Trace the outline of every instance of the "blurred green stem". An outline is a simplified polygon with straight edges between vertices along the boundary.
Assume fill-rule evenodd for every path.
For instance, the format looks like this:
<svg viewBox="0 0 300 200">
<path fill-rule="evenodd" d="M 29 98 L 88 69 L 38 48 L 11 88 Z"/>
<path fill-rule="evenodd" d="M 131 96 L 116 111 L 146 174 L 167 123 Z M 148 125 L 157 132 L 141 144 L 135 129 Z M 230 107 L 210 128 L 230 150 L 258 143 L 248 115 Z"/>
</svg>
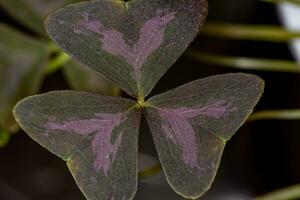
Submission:
<svg viewBox="0 0 300 200">
<path fill-rule="evenodd" d="M 204 27 L 201 33 L 206 35 L 223 38 L 237 39 L 246 40 L 253 40 L 257 41 L 258 40 L 262 41 L 275 42 L 284 42 L 300 37 L 300 32 L 291 32 L 284 30 L 281 26 L 267 25 L 247 25 L 237 24 L 215 23 L 207 23 Z"/>
<path fill-rule="evenodd" d="M 295 4 L 299 6 L 300 6 L 300 0 L 260 0 L 260 1 L 272 3 L 278 3 L 287 2 Z"/>
<path fill-rule="evenodd" d="M 259 111 L 255 112 L 249 117 L 247 121 L 250 122 L 260 120 L 300 120 L 300 109 L 293 109 L 289 110 L 271 110 Z"/>
<path fill-rule="evenodd" d="M 143 179 L 154 175 L 160 173 L 162 169 L 161 166 L 162 165 L 156 165 L 148 169 L 141 171 L 138 172 L 138 175 L 139 179 Z"/>
<path fill-rule="evenodd" d="M 10 138 L 10 133 L 4 129 L 0 127 L 0 148 L 3 147 L 9 142 Z"/>
<path fill-rule="evenodd" d="M 45 69 L 45 73 L 48 75 L 53 73 L 58 70 L 71 60 L 71 58 L 65 53 L 57 47 L 54 43 L 50 42 L 49 46 L 48 46 L 50 54 L 52 55 L 54 54 L 55 56 L 49 62 Z"/>
<path fill-rule="evenodd" d="M 60 47 L 57 47 L 54 43 L 50 42 L 48 47 L 51 54 L 58 53 L 62 51 L 58 48 Z"/>
<path fill-rule="evenodd" d="M 292 61 L 286 60 L 263 59 L 251 58 L 241 57 L 225 56 L 203 52 L 195 50 L 186 51 L 188 52 L 184 55 L 186 55 L 197 61 L 202 62 L 209 64 L 218 65 L 224 67 L 235 68 L 240 69 L 251 70 L 266 71 L 283 72 L 296 73 L 300 73 L 300 65 Z"/>
<path fill-rule="evenodd" d="M 280 189 L 269 193 L 261 196 L 259 197 L 257 197 L 253 200 L 290 200 L 295 199 L 293 200 L 300 199 L 300 184 L 298 184 L 296 185 L 290 186 L 286 188 Z"/>
<path fill-rule="evenodd" d="M 46 73 L 48 75 L 53 73 L 62 67 L 71 60 L 69 56 L 65 53 L 64 52 L 60 52 L 52 59 L 51 59 L 46 68 L 45 74 Z"/>
</svg>

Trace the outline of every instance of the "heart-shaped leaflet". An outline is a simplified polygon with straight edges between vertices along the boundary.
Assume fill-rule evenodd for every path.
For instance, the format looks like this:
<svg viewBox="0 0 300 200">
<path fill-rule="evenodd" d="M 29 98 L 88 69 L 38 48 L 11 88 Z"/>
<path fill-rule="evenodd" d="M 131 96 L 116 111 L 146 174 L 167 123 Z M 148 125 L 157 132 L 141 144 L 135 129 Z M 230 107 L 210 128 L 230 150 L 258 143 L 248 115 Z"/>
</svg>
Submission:
<svg viewBox="0 0 300 200">
<path fill-rule="evenodd" d="M 254 107 L 257 103 L 264 89 L 264 81 L 257 76 L 238 73 L 213 76 L 191 82 L 172 90 L 156 96 L 152 98 L 147 102 L 146 117 L 165 173 L 168 181 L 172 188 L 178 193 L 187 198 L 198 198 L 209 189 L 217 171 L 225 144 L 244 122 L 252 112 Z"/>
<path fill-rule="evenodd" d="M 43 146 L 67 162 L 69 168 L 77 183 L 87 198 L 91 200 L 123 200 L 132 199 L 137 189 L 137 160 L 138 136 L 140 112 L 132 108 L 135 102 L 131 100 L 122 98 L 103 96 L 91 93 L 70 91 L 60 91 L 58 92 L 52 92 L 27 98 L 18 103 L 14 110 L 14 113 L 19 124 L 31 137 Z"/>
<path fill-rule="evenodd" d="M 47 32 L 54 42 L 75 58 L 109 78 L 129 94 L 136 97 L 144 97 L 150 92 L 161 77 L 178 58 L 184 51 L 197 34 L 207 14 L 207 4 L 206 0 L 138 0 L 126 2 L 118 0 L 99 0 L 78 3 L 66 7 L 55 12 L 48 17 L 46 21 Z"/>
</svg>

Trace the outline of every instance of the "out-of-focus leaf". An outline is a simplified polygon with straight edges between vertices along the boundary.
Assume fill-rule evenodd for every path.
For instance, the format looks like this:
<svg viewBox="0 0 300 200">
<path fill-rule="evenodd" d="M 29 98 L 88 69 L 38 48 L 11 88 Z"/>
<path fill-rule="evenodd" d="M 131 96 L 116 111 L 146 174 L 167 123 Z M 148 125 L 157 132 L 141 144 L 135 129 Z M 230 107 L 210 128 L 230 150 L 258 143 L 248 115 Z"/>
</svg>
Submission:
<svg viewBox="0 0 300 200">
<path fill-rule="evenodd" d="M 17 124 L 16 124 L 12 114 L 12 108 L 20 99 L 36 93 L 40 86 L 43 75 L 43 71 L 48 58 L 48 50 L 47 45 L 36 41 L 33 39 L 21 34 L 14 30 L 0 23 L 0 96 L 0 125 L 11 132 L 15 132 L 17 129 Z"/>
<path fill-rule="evenodd" d="M 259 0 L 262 1 L 272 3 L 289 3 L 293 5 L 294 6 L 300 6 L 300 0 Z"/>
<path fill-rule="evenodd" d="M 242 57 L 226 56 L 215 54 L 208 53 L 196 50 L 189 50 L 185 55 L 197 61 L 215 65 L 218 65 L 224 67 L 235 68 L 247 70 L 269 71 L 276 72 L 277 72 L 300 73 L 300 64 L 297 63 L 293 61 L 287 60 L 266 59 L 252 58 Z"/>
<path fill-rule="evenodd" d="M 82 91 L 93 92 L 110 95 L 111 96 L 121 96 L 121 90 L 108 80 L 106 79 L 100 74 L 80 63 L 76 61 L 72 61 L 70 57 L 66 53 L 59 51 L 57 55 L 49 62 L 46 68 L 46 74 L 48 75 L 62 68 L 67 81 L 68 81 L 69 85 L 73 90 Z"/>
<path fill-rule="evenodd" d="M 0 148 L 4 146 L 9 142 L 10 138 L 10 134 L 9 132 L 5 130 L 0 127 Z"/>
<path fill-rule="evenodd" d="M 72 3 L 78 2 L 81 0 L 0 0 L 0 4 L 13 16 L 19 20 L 27 26 L 38 33 L 46 35 L 43 20 L 48 14 L 56 9 Z"/>
<path fill-rule="evenodd" d="M 147 103 L 149 104 L 146 110 L 146 118 L 149 124 L 163 169 L 170 185 L 176 192 L 187 198 L 198 198 L 209 188 L 215 176 L 225 144 L 245 121 L 248 118 L 263 92 L 264 83 L 258 76 L 243 74 L 226 74 L 206 78 L 189 83 L 167 92 L 151 98 Z"/>
<path fill-rule="evenodd" d="M 295 200 L 300 199 L 300 184 L 295 185 L 291 186 L 285 188 L 279 189 L 266 194 L 255 198 L 254 200 Z"/>
<path fill-rule="evenodd" d="M 289 3 L 285 2 L 287 3 L 282 3 L 278 5 L 279 10 L 282 22 L 283 22 L 286 27 L 287 30 L 292 31 L 299 31 L 300 33 L 300 8 L 299 6 L 295 6 L 295 4 Z M 294 56 L 296 60 L 300 63 L 300 37 L 299 39 L 295 39 L 290 42 L 291 44 L 291 49 Z"/>
<path fill-rule="evenodd" d="M 216 37 L 233 39 L 246 40 L 252 40 L 256 41 L 258 40 L 272 42 L 284 42 L 292 40 L 290 39 L 300 38 L 300 31 L 293 30 L 289 31 L 284 30 L 282 27 L 271 25 L 249 25 L 235 24 L 213 23 L 209 23 L 205 25 L 201 34 L 203 34 Z"/>
<path fill-rule="evenodd" d="M 100 0 L 84 2 L 68 6 L 53 13 L 46 20 L 46 24 L 47 32 L 56 44 L 83 63 L 94 69 L 107 77 L 116 83 L 130 95 L 144 97 L 150 92 L 161 77 L 183 52 L 198 33 L 199 28 L 202 24 L 207 14 L 207 4 L 206 0 L 139 0 L 124 2 L 126 1 L 109 1 Z"/>
<path fill-rule="evenodd" d="M 91 93 L 70 91 L 58 91 L 26 98 L 17 104 L 14 110 L 15 117 L 23 129 L 35 140 L 50 151 L 65 160 L 78 185 L 89 200 L 97 200 L 101 199 L 114 200 L 132 199 L 136 191 L 138 174 L 137 163 L 138 133 L 139 127 L 140 111 L 136 110 L 133 106 L 135 102 L 131 100 L 118 97 L 107 97 Z"/>
<path fill-rule="evenodd" d="M 67 63 L 63 68 L 64 73 L 67 80 L 71 88 L 71 89 L 76 90 L 82 91 L 93 92 L 104 94 L 112 96 L 120 96 L 121 94 L 121 90 L 100 74 L 80 63 L 75 61 L 74 61 Z"/>
<path fill-rule="evenodd" d="M 12 187 L 6 182 L 4 182 L 0 181 L 0 196 L 2 200 L 31 200 L 26 195 Z"/>
</svg>

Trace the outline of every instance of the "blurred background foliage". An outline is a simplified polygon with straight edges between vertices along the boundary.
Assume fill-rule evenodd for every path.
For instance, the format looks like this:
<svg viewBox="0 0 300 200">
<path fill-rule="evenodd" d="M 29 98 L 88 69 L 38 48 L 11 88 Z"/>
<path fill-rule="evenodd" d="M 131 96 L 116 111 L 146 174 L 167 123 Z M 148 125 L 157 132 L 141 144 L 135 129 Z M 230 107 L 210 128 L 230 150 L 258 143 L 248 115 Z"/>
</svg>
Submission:
<svg viewBox="0 0 300 200">
<path fill-rule="evenodd" d="M 210 0 L 210 11 L 207 23 L 198 37 L 185 53 L 159 82 L 152 95 L 175 87 L 192 80 L 215 74 L 234 72 L 247 72 L 259 75 L 266 80 L 266 91 L 255 112 L 227 145 L 219 172 L 212 189 L 202 198 L 212 200 L 245 200 L 249 199 L 268 200 L 300 199 L 300 186 L 295 184 L 300 183 L 300 152 L 298 144 L 300 140 L 300 25 L 300 0 L 228 0 L 224 1 Z M 0 0 L 0 196 L 0 200 L 49 200 L 83 200 L 84 198 L 76 186 L 64 163 L 34 142 L 18 128 L 11 114 L 11 109 L 17 101 L 27 96 L 48 91 L 70 89 L 88 91 L 117 96 L 123 95 L 119 89 L 101 75 L 72 59 L 55 46 L 48 38 L 43 25 L 43 18 L 50 12 L 55 9 L 80 0 Z M 168 186 L 158 165 L 156 152 L 146 124 L 143 119 L 140 140 L 140 183 L 136 199 L 181 199 Z"/>
</svg>

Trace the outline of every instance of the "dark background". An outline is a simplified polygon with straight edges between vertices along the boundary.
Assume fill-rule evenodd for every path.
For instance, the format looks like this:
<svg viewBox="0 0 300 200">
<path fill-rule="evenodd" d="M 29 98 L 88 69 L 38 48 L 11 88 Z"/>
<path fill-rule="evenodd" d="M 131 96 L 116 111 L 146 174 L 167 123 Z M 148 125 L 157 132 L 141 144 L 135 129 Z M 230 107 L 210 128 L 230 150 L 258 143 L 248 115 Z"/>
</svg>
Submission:
<svg viewBox="0 0 300 200">
<path fill-rule="evenodd" d="M 245 200 L 276 189 L 300 182 L 300 160 L 299 141 L 300 125 L 299 121 L 272 121 L 267 120 L 245 124 L 227 144 L 219 171 L 212 188 L 203 198 L 211 200 Z M 84 200 L 83 196 L 77 187 L 64 162 L 31 140 L 23 131 L 13 136 L 11 142 L 5 147 L 0 149 L 0 200 Z M 210 10 L 208 21 L 253 24 L 280 24 L 274 5 L 253 0 L 228 0 L 224 1 L 216 0 L 210 0 Z M 279 43 L 227 40 L 219 39 L 200 35 L 190 47 L 227 55 L 281 59 L 292 59 L 287 44 Z M 299 88 L 300 84 L 300 76 L 296 74 L 283 73 L 261 72 L 249 71 L 262 77 L 266 82 L 265 93 L 256 110 L 267 109 L 279 109 L 298 108 L 300 104 Z M 183 55 L 160 81 L 152 94 L 167 90 L 192 80 L 211 75 L 230 72 L 237 72 L 241 71 L 196 62 Z M 137 195 L 135 199 L 181 199 L 167 186 L 162 173 L 141 181 Z M 61 72 L 59 71 L 47 77 L 42 88 L 42 92 L 68 88 Z M 140 150 L 153 156 L 157 157 L 149 131 L 143 121 L 140 137 Z M 12 25 L 20 30 L 32 35 L 35 35 L 13 19 L 0 7 L 0 20 Z"/>
</svg>

